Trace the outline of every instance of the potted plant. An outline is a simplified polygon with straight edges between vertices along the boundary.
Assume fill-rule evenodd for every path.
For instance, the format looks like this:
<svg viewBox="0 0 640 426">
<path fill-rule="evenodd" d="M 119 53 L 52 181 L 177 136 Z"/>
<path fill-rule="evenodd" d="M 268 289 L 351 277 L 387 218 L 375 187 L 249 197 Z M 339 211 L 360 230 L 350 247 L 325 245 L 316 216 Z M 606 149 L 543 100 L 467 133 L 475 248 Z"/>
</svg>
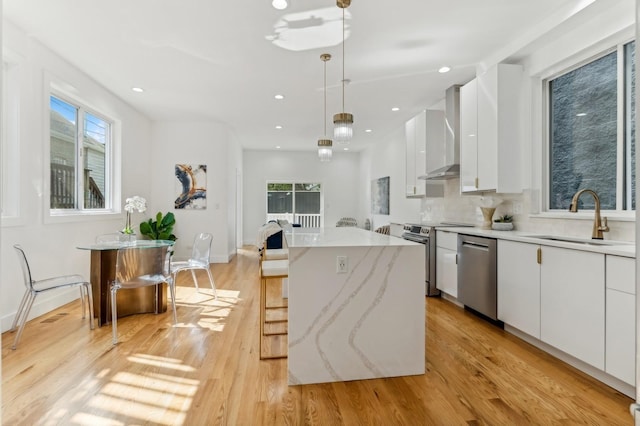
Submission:
<svg viewBox="0 0 640 426">
<path fill-rule="evenodd" d="M 141 234 L 153 240 L 166 240 L 175 241 L 177 238 L 172 232 L 176 221 L 173 213 L 169 212 L 165 215 L 158 211 L 154 221 L 151 217 L 148 221 L 140 223 L 140 230 Z"/>
<path fill-rule="evenodd" d="M 513 216 L 509 215 L 504 215 L 495 219 L 492 225 L 492 229 L 497 230 L 512 230 L 513 228 Z"/>
</svg>

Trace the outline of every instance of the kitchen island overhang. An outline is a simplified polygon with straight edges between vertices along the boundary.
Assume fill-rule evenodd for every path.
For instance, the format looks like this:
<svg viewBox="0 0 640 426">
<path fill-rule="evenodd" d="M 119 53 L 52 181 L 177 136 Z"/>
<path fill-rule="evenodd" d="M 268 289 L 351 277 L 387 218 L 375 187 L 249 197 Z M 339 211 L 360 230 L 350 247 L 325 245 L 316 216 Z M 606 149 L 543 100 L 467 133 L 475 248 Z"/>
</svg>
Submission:
<svg viewBox="0 0 640 426">
<path fill-rule="evenodd" d="M 286 235 L 289 251 L 288 384 L 293 385 L 425 374 L 425 346 L 424 245 L 394 237 L 351 227 L 337 228 L 295 228 Z M 337 273 L 339 256 L 346 259 L 347 273 Z"/>
</svg>

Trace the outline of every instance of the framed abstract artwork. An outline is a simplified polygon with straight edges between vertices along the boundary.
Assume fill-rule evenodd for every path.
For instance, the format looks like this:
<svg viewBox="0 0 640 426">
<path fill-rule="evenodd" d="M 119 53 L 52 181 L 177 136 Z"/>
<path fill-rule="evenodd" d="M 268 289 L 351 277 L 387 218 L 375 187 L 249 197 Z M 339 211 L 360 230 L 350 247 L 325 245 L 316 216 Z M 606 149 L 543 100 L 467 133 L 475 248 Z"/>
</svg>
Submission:
<svg viewBox="0 0 640 426">
<path fill-rule="evenodd" d="M 202 165 L 176 164 L 174 173 L 176 178 L 176 192 L 177 196 L 175 200 L 175 209 L 206 209 L 207 191 L 206 187 L 207 181 L 207 165 Z"/>
<path fill-rule="evenodd" d="M 389 215 L 390 208 L 389 203 L 390 177 L 385 177 L 372 180 L 371 185 L 371 212 L 374 214 Z"/>
</svg>

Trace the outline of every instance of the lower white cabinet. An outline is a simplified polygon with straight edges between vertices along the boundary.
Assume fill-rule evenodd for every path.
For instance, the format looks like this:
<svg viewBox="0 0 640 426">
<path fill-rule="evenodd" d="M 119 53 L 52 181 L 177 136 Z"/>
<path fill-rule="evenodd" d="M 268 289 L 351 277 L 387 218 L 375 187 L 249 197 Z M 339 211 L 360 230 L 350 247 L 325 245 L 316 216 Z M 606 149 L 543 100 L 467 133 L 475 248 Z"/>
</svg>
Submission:
<svg viewBox="0 0 640 426">
<path fill-rule="evenodd" d="M 635 314 L 635 261 L 631 258 L 607 255 L 606 260 L 606 331 L 605 372 L 631 385 L 635 385 L 635 361 L 636 337 Z"/>
<path fill-rule="evenodd" d="M 545 342 L 601 370 L 605 370 L 605 254 L 545 246 L 542 250 L 540 274 L 541 289 L 540 293 L 541 319 L 541 328 L 540 339 Z"/>
<path fill-rule="evenodd" d="M 458 293 L 457 276 L 457 233 L 442 231 L 437 231 L 436 236 L 436 288 L 452 296 L 457 298 Z"/>
<path fill-rule="evenodd" d="M 539 245 L 502 240 L 498 240 L 498 271 L 497 275 L 498 293 L 498 319 L 540 340 L 540 265 L 538 261 L 538 253 L 542 250 Z"/>
</svg>

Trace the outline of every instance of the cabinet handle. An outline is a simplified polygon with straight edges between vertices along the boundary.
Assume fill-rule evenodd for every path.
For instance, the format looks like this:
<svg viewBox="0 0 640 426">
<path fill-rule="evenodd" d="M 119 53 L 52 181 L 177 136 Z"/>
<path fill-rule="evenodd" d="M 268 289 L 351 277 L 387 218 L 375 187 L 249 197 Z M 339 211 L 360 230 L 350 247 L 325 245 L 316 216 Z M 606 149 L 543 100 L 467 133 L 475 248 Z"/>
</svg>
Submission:
<svg viewBox="0 0 640 426">
<path fill-rule="evenodd" d="M 537 250 L 537 263 L 540 264 L 542 263 L 542 249 L 539 247 Z"/>
<path fill-rule="evenodd" d="M 457 266 L 458 262 L 458 256 L 456 253 L 455 258 L 455 263 Z"/>
<path fill-rule="evenodd" d="M 476 190 L 479 186 L 479 178 L 476 177 L 475 180 L 475 184 Z"/>
</svg>

